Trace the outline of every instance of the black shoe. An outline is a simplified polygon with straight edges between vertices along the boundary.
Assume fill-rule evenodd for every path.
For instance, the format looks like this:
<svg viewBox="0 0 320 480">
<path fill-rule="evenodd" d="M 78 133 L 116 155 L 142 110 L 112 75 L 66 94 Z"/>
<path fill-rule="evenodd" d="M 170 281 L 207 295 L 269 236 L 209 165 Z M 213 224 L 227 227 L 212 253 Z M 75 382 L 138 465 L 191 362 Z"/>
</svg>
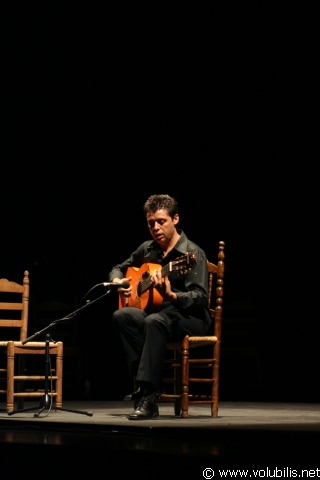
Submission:
<svg viewBox="0 0 320 480">
<path fill-rule="evenodd" d="M 129 420 L 143 420 L 154 419 L 158 417 L 159 415 L 158 405 L 149 398 L 147 397 L 143 397 L 138 403 L 135 409 L 128 417 Z"/>
<path fill-rule="evenodd" d="M 135 391 L 130 394 L 126 395 L 123 400 L 125 401 L 134 400 L 140 400 L 142 397 L 142 393 L 140 387 L 138 387 Z"/>
</svg>

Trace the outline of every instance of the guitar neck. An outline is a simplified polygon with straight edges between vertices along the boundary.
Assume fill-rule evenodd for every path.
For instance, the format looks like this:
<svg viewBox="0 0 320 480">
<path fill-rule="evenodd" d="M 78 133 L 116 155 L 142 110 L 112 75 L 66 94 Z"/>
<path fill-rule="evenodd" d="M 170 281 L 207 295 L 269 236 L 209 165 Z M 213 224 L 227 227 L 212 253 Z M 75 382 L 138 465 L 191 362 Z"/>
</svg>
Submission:
<svg viewBox="0 0 320 480">
<path fill-rule="evenodd" d="M 172 263 L 173 262 L 169 262 L 168 264 L 164 266 L 161 270 L 161 276 L 163 277 L 168 274 L 171 270 L 170 266 Z"/>
</svg>

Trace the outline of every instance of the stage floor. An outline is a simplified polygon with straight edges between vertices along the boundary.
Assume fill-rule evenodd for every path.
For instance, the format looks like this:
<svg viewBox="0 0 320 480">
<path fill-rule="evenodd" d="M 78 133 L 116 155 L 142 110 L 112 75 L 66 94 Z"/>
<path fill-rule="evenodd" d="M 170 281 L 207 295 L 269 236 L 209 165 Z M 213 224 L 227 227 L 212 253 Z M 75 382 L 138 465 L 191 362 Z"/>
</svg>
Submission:
<svg viewBox="0 0 320 480">
<path fill-rule="evenodd" d="M 19 458 L 18 452 L 34 457 L 36 462 L 50 463 L 63 466 L 67 461 L 75 473 L 94 472 L 101 469 L 117 471 L 113 478 L 132 477 L 137 470 L 153 479 L 182 474 L 184 478 L 203 478 L 203 471 L 207 468 L 206 478 L 210 478 L 210 469 L 215 472 L 215 478 L 222 476 L 219 468 L 248 469 L 246 476 L 256 477 L 259 468 L 259 477 L 266 477 L 278 472 L 284 478 L 301 476 L 303 468 L 311 472 L 320 466 L 319 444 L 320 438 L 320 405 L 303 403 L 274 403 L 220 402 L 218 418 L 211 417 L 209 405 L 199 405 L 190 407 L 188 419 L 174 417 L 173 404 L 159 403 L 160 417 L 154 420 L 142 421 L 128 421 L 127 416 L 132 410 L 132 403 L 121 401 L 66 401 L 63 406 L 67 411 L 44 410 L 39 417 L 35 417 L 40 411 L 39 404 L 27 402 L 25 406 L 33 409 L 9 415 L 4 411 L 0 411 L 0 428 L 1 464 L 9 466 Z M 23 472 L 23 464 L 14 465 Z"/>
</svg>

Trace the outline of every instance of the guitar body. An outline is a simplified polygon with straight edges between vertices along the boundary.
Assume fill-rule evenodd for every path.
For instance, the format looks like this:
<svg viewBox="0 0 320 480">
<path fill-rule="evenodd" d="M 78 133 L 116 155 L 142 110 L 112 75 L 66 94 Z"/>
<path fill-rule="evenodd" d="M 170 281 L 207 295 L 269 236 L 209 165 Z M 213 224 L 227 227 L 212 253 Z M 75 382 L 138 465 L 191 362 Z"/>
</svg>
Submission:
<svg viewBox="0 0 320 480">
<path fill-rule="evenodd" d="M 151 286 L 152 285 L 150 278 L 154 270 L 160 267 L 158 264 L 146 263 L 139 268 L 133 267 L 129 267 L 126 274 L 126 278 L 131 277 L 132 293 L 129 299 L 119 295 L 119 309 L 127 306 L 134 307 L 141 309 L 151 308 L 155 310 L 162 304 L 163 298 L 156 289 Z"/>
</svg>

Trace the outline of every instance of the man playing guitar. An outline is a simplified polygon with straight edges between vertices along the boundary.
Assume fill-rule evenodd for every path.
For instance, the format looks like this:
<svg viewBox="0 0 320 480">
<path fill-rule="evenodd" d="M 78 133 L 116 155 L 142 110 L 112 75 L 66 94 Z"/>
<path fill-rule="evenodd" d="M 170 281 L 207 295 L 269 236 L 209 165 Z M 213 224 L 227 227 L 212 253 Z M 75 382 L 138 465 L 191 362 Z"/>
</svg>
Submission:
<svg viewBox="0 0 320 480">
<path fill-rule="evenodd" d="M 157 401 L 167 342 L 183 339 L 185 335 L 207 335 L 212 322 L 208 307 L 208 275 L 206 254 L 200 247 L 188 239 L 185 233 L 177 227 L 179 220 L 179 212 L 177 200 L 171 196 L 164 194 L 150 196 L 143 205 L 143 209 L 152 239 L 144 242 L 123 262 L 114 266 L 109 274 L 110 281 L 117 283 L 129 283 L 128 289 L 119 285 L 119 307 L 113 314 L 113 324 L 123 347 L 130 376 L 136 376 L 138 389 L 126 398 L 135 399 L 134 411 L 128 416 L 129 420 L 151 419 L 159 417 Z"/>
</svg>

